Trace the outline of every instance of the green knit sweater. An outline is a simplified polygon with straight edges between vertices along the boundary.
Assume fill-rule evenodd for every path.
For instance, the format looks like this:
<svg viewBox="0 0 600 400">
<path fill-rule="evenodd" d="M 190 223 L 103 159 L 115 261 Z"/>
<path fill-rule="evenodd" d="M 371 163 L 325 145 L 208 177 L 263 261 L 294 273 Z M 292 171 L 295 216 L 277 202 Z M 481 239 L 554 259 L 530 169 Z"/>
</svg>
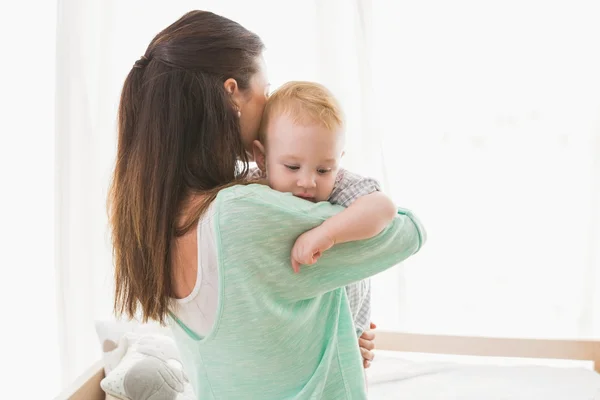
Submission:
<svg viewBox="0 0 600 400">
<path fill-rule="evenodd" d="M 219 279 L 219 301 L 215 323 L 211 332 L 205 337 L 199 337 L 175 317 L 172 327 L 184 365 L 198 399 L 258 399 L 262 400 L 307 399 L 366 399 L 366 395 L 361 360 L 344 286 L 386 270 L 417 252 L 425 240 L 425 232 L 416 218 L 408 210 L 399 210 L 398 215 L 384 231 L 372 239 L 337 245 L 325 253 L 315 265 L 302 268 L 299 274 L 293 274 L 290 261 L 291 246 L 300 234 L 316 226 L 344 209 L 325 202 L 314 204 L 260 185 L 230 187 L 221 191 L 215 201 L 214 225 L 217 247 Z"/>
</svg>

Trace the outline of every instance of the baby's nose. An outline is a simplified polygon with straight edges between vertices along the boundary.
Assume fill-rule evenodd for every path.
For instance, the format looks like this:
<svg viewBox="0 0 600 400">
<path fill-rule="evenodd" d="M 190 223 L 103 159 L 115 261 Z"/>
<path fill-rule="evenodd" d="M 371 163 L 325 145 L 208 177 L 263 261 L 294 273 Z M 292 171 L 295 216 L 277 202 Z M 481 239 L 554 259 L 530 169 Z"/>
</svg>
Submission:
<svg viewBox="0 0 600 400">
<path fill-rule="evenodd" d="M 316 183 L 313 175 L 308 175 L 301 177 L 298 182 L 298 186 L 299 186 L 306 189 L 310 189 L 316 187 Z"/>
</svg>

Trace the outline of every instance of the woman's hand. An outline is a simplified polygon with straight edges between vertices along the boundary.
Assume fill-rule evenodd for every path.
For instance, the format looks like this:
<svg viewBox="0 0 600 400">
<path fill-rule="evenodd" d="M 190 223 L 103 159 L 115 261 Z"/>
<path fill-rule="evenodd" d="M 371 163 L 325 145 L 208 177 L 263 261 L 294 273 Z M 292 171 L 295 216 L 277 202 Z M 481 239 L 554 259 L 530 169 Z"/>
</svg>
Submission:
<svg viewBox="0 0 600 400">
<path fill-rule="evenodd" d="M 375 348 L 374 340 L 375 338 L 375 332 L 372 330 L 376 328 L 376 326 L 372 321 L 370 324 L 370 330 L 363 332 L 359 339 L 359 346 L 363 360 L 363 366 L 365 369 L 370 367 L 372 362 L 375 355 L 373 351 Z"/>
</svg>

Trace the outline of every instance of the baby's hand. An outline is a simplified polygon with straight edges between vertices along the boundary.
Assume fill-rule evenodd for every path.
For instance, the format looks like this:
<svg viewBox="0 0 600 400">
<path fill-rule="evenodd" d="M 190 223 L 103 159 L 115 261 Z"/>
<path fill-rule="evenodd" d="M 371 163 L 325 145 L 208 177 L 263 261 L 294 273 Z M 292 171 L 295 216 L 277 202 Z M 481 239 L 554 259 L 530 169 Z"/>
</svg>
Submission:
<svg viewBox="0 0 600 400">
<path fill-rule="evenodd" d="M 335 243 L 335 242 L 325 229 L 320 226 L 306 232 L 298 237 L 292 249 L 291 256 L 292 265 L 294 272 L 298 273 L 301 265 L 311 265 L 317 262 L 323 252 L 331 248 Z"/>
</svg>

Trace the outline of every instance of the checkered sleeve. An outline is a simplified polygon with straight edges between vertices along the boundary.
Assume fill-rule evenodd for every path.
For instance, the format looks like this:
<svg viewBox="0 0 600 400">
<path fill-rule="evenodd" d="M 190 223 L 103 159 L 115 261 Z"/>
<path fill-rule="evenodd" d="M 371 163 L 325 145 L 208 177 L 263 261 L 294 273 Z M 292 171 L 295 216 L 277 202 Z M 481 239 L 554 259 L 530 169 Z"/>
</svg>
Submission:
<svg viewBox="0 0 600 400">
<path fill-rule="evenodd" d="M 370 280 L 366 279 L 347 286 L 345 288 L 355 327 L 357 337 L 360 337 L 364 331 L 370 329 L 371 315 L 371 287 Z"/>
<path fill-rule="evenodd" d="M 348 207 L 356 200 L 361 197 L 381 190 L 380 184 L 374 179 L 363 177 L 359 175 L 343 169 L 338 174 L 331 194 L 329 198 L 330 203 Z M 346 286 L 346 292 L 355 326 L 357 336 L 360 337 L 364 331 L 370 329 L 371 307 L 371 286 L 369 278 Z"/>
<path fill-rule="evenodd" d="M 329 198 L 329 202 L 346 207 L 350 206 L 354 201 L 361 197 L 381 190 L 380 184 L 375 179 L 363 177 L 357 174 L 341 169 L 338 174 L 331 194 Z"/>
</svg>

